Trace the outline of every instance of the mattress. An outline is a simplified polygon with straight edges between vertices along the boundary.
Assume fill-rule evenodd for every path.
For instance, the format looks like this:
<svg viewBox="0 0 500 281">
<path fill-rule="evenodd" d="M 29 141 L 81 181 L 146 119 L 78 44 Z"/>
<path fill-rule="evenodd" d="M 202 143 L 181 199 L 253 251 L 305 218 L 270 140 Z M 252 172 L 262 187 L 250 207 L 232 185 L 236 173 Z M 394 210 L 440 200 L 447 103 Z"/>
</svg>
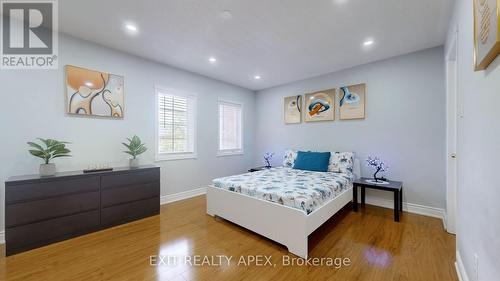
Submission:
<svg viewBox="0 0 500 281">
<path fill-rule="evenodd" d="M 216 187 L 243 194 L 263 200 L 274 202 L 280 204 L 297 209 L 302 210 L 305 214 L 309 214 L 337 196 L 345 190 L 351 187 L 354 176 L 351 174 L 328 172 L 318 172 L 298 170 L 287 167 L 278 167 L 276 168 L 266 169 L 256 172 L 219 178 L 213 180 L 213 185 Z"/>
</svg>

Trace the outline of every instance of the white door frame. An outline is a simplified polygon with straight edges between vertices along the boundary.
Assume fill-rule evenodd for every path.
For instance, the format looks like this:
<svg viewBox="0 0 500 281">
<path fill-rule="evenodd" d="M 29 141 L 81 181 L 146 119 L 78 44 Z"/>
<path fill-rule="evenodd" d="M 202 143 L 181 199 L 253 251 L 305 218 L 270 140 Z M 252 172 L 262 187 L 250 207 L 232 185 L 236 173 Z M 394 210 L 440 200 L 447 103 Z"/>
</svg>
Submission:
<svg viewBox="0 0 500 281">
<path fill-rule="evenodd" d="M 458 157 L 457 153 L 458 147 L 458 121 L 460 112 L 459 108 L 458 83 L 458 66 L 457 62 L 458 56 L 458 28 L 452 33 L 451 43 L 445 55 L 446 79 L 446 229 L 449 233 L 456 234 L 456 198 L 458 182 Z"/>
</svg>

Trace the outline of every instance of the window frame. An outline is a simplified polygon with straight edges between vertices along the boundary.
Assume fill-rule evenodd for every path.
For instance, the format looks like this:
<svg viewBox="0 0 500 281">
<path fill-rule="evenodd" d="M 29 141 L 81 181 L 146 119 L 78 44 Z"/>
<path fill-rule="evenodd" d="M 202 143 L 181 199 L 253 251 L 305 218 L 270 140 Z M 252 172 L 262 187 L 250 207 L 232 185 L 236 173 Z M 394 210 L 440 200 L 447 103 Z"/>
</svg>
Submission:
<svg viewBox="0 0 500 281">
<path fill-rule="evenodd" d="M 197 159 L 197 111 L 198 95 L 195 93 L 188 92 L 172 88 L 155 85 L 155 162 L 188 159 Z M 192 120 L 188 120 L 188 129 L 190 131 L 189 124 L 192 124 L 192 144 L 193 152 L 171 152 L 159 153 L 159 102 L 159 95 L 163 93 L 164 95 L 165 93 L 170 94 L 173 96 L 183 97 L 188 99 L 193 99 L 192 108 L 193 106 Z M 189 101 L 188 104 L 189 107 Z"/>
<path fill-rule="evenodd" d="M 217 124 L 218 128 L 217 143 L 217 156 L 219 157 L 239 155 L 244 155 L 244 127 L 243 129 L 244 123 L 244 103 L 230 100 L 222 99 L 224 98 L 219 98 L 217 104 Z M 240 139 L 241 149 L 229 149 L 221 150 L 220 143 L 221 132 L 220 111 L 220 104 L 226 104 L 240 106 L 241 111 L 240 116 Z"/>
</svg>

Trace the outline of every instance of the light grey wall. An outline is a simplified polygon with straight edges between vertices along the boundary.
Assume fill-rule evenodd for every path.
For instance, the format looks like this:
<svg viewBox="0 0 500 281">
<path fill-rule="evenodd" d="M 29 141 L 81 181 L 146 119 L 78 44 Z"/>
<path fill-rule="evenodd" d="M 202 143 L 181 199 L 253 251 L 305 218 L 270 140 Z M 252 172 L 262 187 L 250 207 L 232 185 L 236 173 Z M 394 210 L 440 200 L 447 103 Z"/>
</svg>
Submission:
<svg viewBox="0 0 500 281">
<path fill-rule="evenodd" d="M 0 106 L 1 157 L 0 170 L 0 230 L 4 229 L 4 182 L 7 176 L 38 173 L 39 160 L 28 154 L 26 142 L 39 137 L 49 137 L 71 142 L 72 158 L 59 158 L 55 162 L 60 170 L 70 170 L 86 168 L 90 164 L 108 164 L 112 166 L 128 166 L 128 156 L 122 152 L 121 142 L 127 137 L 137 133 L 150 148 L 146 154 L 140 157 L 143 163 L 160 165 L 162 172 L 161 194 L 166 195 L 206 186 L 215 177 L 245 172 L 253 163 L 254 149 L 254 130 L 255 92 L 191 73 L 159 64 L 67 36 L 61 36 L 59 51 L 60 66 L 58 70 L 23 71 L 19 70 L 0 70 L 1 99 Z M 198 94 L 198 113 L 197 120 L 198 158 L 193 160 L 185 160 L 154 162 L 155 111 L 155 84 L 176 88 Z M 63 67 L 66 63 L 125 76 L 125 119 L 117 120 L 71 117 L 65 115 L 64 84 L 64 76 Z M 217 102 L 219 97 L 244 103 L 244 156 L 216 157 L 218 141 L 218 111 Z"/>
<path fill-rule="evenodd" d="M 473 72 L 473 13 L 472 7 L 473 1 L 465 0 L 456 1 L 446 47 L 450 47 L 452 34 L 458 28 L 458 90 L 463 102 L 463 118 L 459 118 L 458 158 L 457 214 L 456 218 L 457 238 L 457 248 L 470 281 L 477 281 L 474 269 L 474 254 L 478 254 L 478 276 L 480 281 L 498 280 L 500 273 L 500 206 L 499 202 L 500 190 L 498 181 L 500 152 L 500 61 L 498 57 L 485 71 Z"/>
<path fill-rule="evenodd" d="M 256 106 L 257 112 L 256 151 L 258 156 L 267 151 L 276 151 L 275 164 L 281 161 L 282 155 L 286 148 L 325 151 L 354 151 L 362 162 L 362 174 L 368 177 L 371 171 L 363 163 L 368 155 L 379 156 L 388 162 L 390 169 L 388 176 L 393 179 L 404 181 L 405 201 L 422 205 L 443 208 L 445 204 L 445 113 L 444 60 L 442 47 L 438 47 L 410 54 L 296 82 L 258 92 Z M 304 123 L 291 125 L 285 125 L 283 121 L 283 97 L 331 88 L 337 88 L 358 83 L 366 83 L 366 118 L 362 120 L 338 120 L 338 111 L 335 122 Z M 391 199 L 390 194 L 378 192 L 367 192 L 367 194 Z M 261 159 L 257 157 L 256 161 L 260 163 Z"/>
</svg>

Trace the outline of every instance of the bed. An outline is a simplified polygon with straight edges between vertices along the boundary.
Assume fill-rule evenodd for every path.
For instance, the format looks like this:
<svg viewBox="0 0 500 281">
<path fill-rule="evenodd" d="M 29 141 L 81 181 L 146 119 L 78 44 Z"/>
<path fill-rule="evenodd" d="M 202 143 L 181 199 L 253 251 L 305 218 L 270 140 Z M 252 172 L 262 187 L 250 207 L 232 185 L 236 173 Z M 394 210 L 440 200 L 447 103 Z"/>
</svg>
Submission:
<svg viewBox="0 0 500 281">
<path fill-rule="evenodd" d="M 207 214 L 223 218 L 262 235 L 287 247 L 289 252 L 306 259 L 308 255 L 308 236 L 338 211 L 352 200 L 352 180 L 360 175 L 355 172 L 359 165 L 352 155 L 346 158 L 339 154 L 332 154 L 330 163 L 329 172 L 316 172 L 292 169 L 294 152 L 286 151 L 283 167 L 272 168 L 254 172 L 214 179 L 212 183 L 207 189 Z"/>
</svg>

